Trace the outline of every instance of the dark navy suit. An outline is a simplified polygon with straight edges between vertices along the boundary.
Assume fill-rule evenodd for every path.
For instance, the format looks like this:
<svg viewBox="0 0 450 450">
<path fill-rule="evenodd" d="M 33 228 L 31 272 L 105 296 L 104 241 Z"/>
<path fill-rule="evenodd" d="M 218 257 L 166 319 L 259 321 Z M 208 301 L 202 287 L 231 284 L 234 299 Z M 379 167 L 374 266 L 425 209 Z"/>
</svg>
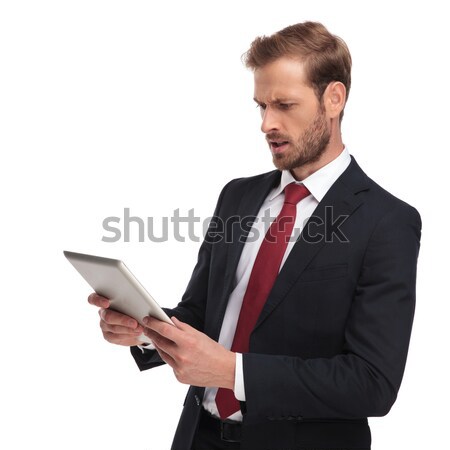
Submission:
<svg viewBox="0 0 450 450">
<path fill-rule="evenodd" d="M 244 413 L 241 450 L 282 449 L 370 449 L 371 439 L 367 417 L 386 415 L 395 401 L 404 371 L 414 314 L 416 270 L 420 241 L 421 221 L 418 212 L 380 187 L 365 174 L 353 158 L 350 165 L 332 186 L 317 207 L 281 270 L 250 338 L 250 352 L 243 355 L 243 365 L 246 402 L 241 405 Z M 277 170 L 258 176 L 233 180 L 222 189 L 208 233 L 200 249 L 197 263 L 186 291 L 179 305 L 169 312 L 213 338 L 218 339 L 239 258 L 254 217 L 271 189 L 279 184 L 281 172 Z M 172 450 L 190 450 L 200 414 L 204 388 L 190 387 L 172 446 Z M 133 347 L 131 351 L 140 369 L 144 370 L 162 364 L 157 353 Z"/>
</svg>

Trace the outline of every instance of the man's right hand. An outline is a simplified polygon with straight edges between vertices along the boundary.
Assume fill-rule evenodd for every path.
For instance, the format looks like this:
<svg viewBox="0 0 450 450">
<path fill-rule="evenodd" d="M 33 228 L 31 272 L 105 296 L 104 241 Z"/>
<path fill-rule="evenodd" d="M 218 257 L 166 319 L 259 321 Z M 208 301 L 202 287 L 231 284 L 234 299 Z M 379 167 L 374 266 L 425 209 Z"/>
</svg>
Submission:
<svg viewBox="0 0 450 450">
<path fill-rule="evenodd" d="M 88 302 L 93 305 L 99 307 L 100 322 L 100 326 L 105 340 L 114 344 L 126 346 L 133 346 L 140 345 L 143 343 L 138 338 L 143 332 L 143 327 L 134 319 L 128 316 L 109 309 L 110 305 L 110 300 L 95 293 L 91 293 L 88 298 Z"/>
</svg>

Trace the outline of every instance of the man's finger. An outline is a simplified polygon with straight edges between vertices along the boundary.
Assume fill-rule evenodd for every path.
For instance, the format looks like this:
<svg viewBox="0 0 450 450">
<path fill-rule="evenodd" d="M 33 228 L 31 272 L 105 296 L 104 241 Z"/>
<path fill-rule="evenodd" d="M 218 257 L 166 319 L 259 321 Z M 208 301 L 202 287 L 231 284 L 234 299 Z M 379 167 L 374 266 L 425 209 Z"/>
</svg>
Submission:
<svg viewBox="0 0 450 450">
<path fill-rule="evenodd" d="M 154 318 L 150 316 L 146 316 L 143 320 L 145 326 L 150 329 L 155 331 L 159 334 L 174 342 L 175 342 L 182 337 L 182 331 L 178 329 L 174 326 L 170 324 Z"/>
<path fill-rule="evenodd" d="M 175 353 L 176 349 L 176 344 L 172 341 L 161 335 L 155 331 L 148 328 L 144 328 L 144 334 L 151 339 L 155 346 L 156 346 L 166 353 L 174 357 L 177 355 Z"/>
<path fill-rule="evenodd" d="M 171 319 L 177 328 L 183 331 L 188 331 L 193 330 L 193 327 L 186 323 L 181 321 L 174 316 L 172 316 Z"/>
<path fill-rule="evenodd" d="M 110 300 L 105 297 L 99 295 L 95 293 L 93 293 L 88 296 L 88 302 L 93 305 L 102 308 L 109 308 L 110 304 Z"/>
<path fill-rule="evenodd" d="M 143 328 L 142 326 L 138 326 L 138 327 L 134 329 L 127 327 L 126 327 L 119 325 L 111 325 L 106 322 L 102 319 L 100 322 L 100 328 L 105 332 L 111 332 L 115 334 L 129 334 L 131 338 L 132 337 L 138 336 L 143 333 Z"/>
<path fill-rule="evenodd" d="M 139 345 L 141 342 L 135 336 L 131 336 L 128 334 L 117 334 L 110 332 L 104 332 L 103 335 L 105 340 L 109 342 L 114 344 L 128 346 L 132 346 Z"/>
<path fill-rule="evenodd" d="M 101 318 L 110 325 L 120 325 L 129 328 L 134 329 L 138 327 L 138 322 L 134 319 L 128 316 L 112 310 L 108 309 L 101 309 L 99 313 Z"/>
<path fill-rule="evenodd" d="M 176 363 L 174 359 L 157 345 L 154 342 L 153 344 L 154 346 L 160 356 L 163 361 L 167 363 L 170 367 L 175 368 Z"/>
</svg>

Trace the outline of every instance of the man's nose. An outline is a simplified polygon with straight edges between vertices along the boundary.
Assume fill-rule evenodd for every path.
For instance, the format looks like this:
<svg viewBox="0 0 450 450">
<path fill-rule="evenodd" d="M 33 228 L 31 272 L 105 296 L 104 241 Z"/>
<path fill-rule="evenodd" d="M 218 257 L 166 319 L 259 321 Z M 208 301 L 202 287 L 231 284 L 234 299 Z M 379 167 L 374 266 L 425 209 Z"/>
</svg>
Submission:
<svg viewBox="0 0 450 450">
<path fill-rule="evenodd" d="M 261 131 L 266 134 L 272 131 L 279 131 L 280 127 L 280 126 L 276 112 L 272 109 L 268 107 L 264 110 L 264 112 L 262 118 Z"/>
</svg>

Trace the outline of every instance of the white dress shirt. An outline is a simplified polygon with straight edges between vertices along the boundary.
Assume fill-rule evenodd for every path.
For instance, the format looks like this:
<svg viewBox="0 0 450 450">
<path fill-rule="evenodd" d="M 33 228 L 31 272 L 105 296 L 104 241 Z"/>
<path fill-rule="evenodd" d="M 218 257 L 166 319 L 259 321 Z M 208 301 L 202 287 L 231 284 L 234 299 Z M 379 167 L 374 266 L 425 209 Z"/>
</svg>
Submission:
<svg viewBox="0 0 450 450">
<path fill-rule="evenodd" d="M 297 212 L 291 239 L 288 243 L 281 265 L 280 270 L 286 260 L 305 224 L 329 189 L 350 164 L 351 160 L 348 150 L 345 148 L 337 158 L 309 176 L 301 182 L 296 181 L 288 169 L 282 172 L 280 184 L 271 191 L 263 203 L 256 218 L 249 235 L 255 238 L 245 242 L 237 268 L 234 281 L 235 286 L 229 298 L 218 342 L 229 350 L 231 348 L 243 299 L 245 294 L 249 279 L 259 248 L 270 225 L 280 212 L 284 202 L 284 189 L 287 184 L 294 182 L 298 184 L 304 184 L 311 194 L 297 204 Z M 236 361 L 234 395 L 239 401 L 245 401 L 244 378 L 242 364 L 242 354 L 236 353 Z M 217 388 L 206 388 L 203 403 L 203 407 L 213 415 L 219 417 L 215 399 Z M 242 420 L 242 415 L 239 410 L 228 418 L 232 420 Z"/>
</svg>

